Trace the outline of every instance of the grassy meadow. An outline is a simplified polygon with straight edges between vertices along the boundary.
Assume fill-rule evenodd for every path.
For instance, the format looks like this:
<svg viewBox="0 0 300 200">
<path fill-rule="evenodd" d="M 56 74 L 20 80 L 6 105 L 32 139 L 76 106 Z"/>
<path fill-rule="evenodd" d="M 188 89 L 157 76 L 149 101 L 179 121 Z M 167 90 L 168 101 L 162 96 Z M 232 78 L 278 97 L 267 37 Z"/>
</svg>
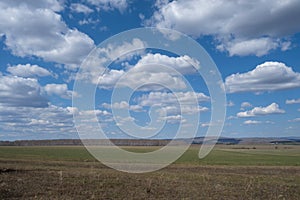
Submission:
<svg viewBox="0 0 300 200">
<path fill-rule="evenodd" d="M 300 145 L 217 145 L 211 153 L 203 159 L 198 159 L 199 146 L 193 145 L 184 155 L 171 165 L 158 171 L 144 174 L 132 174 L 121 172 L 109 168 L 96 161 L 82 146 L 44 146 L 18 147 L 14 146 L 6 147 L 0 147 L 0 199 L 300 199 Z M 159 147 L 123 147 L 124 149 L 135 152 L 143 152 L 152 151 Z"/>
</svg>

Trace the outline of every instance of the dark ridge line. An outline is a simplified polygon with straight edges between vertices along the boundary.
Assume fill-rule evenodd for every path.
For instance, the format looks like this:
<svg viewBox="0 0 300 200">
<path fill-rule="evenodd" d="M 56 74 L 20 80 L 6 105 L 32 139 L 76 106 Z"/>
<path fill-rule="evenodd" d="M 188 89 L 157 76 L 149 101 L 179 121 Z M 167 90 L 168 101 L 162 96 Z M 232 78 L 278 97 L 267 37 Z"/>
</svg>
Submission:
<svg viewBox="0 0 300 200">
<path fill-rule="evenodd" d="M 217 139 L 217 140 L 213 137 L 209 138 L 199 137 L 193 138 L 183 138 L 174 140 L 168 139 L 109 139 L 111 140 L 103 139 L 86 139 L 82 140 L 78 139 L 66 139 L 32 140 L 27 140 L 5 141 L 0 141 L 0 146 L 83 146 L 83 144 L 88 145 L 110 145 L 110 141 L 116 145 L 121 146 L 164 146 L 168 144 L 172 141 L 172 144 L 176 145 L 177 144 L 189 143 L 196 144 L 203 144 L 204 138 L 208 142 L 213 142 L 213 143 L 230 145 L 241 144 L 245 144 L 243 145 L 250 144 L 300 144 L 300 138 L 296 137 L 271 137 L 267 138 L 265 137 L 258 138 L 260 137 L 250 138 L 232 138 L 222 137 Z"/>
</svg>

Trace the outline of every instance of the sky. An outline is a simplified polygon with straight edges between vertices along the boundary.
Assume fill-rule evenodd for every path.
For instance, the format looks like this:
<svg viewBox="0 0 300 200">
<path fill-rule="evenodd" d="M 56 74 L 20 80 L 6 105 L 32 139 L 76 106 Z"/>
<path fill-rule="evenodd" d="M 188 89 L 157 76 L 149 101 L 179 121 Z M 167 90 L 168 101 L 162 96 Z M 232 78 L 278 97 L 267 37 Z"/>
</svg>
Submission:
<svg viewBox="0 0 300 200">
<path fill-rule="evenodd" d="M 207 51 L 219 70 L 222 81 L 221 85 L 226 95 L 226 113 L 221 137 L 300 137 L 300 2 L 296 0 L 268 0 L 236 1 L 216 0 L 212 1 L 198 0 L 158 1 L 118 0 L 81 0 L 77 1 L 59 0 L 14 0 L 1 0 L 0 8 L 0 140 L 62 139 L 79 138 L 76 128 L 87 132 L 86 138 L 95 136 L 94 117 L 108 138 L 125 138 L 145 136 L 149 133 L 152 138 L 172 138 L 179 126 L 195 128 L 195 118 L 197 126 L 196 136 L 203 136 L 209 128 L 217 125 L 210 121 L 212 113 L 212 101 L 220 101 L 212 98 L 205 81 L 197 72 L 195 65 L 205 69 L 203 62 L 188 55 L 181 55 L 160 49 L 147 48 L 147 42 L 137 36 L 117 44 L 100 45 L 109 38 L 124 31 L 136 28 L 152 27 L 172 29 L 192 38 Z M 74 106 L 73 100 L 86 98 L 84 94 L 74 90 L 74 85 L 78 79 L 86 82 L 96 88 L 94 96 L 95 105 L 90 105 L 88 100 L 85 109 Z M 114 89 L 121 94 L 120 88 L 136 88 L 128 100 L 111 101 Z M 96 58 L 90 60 L 86 59 L 94 48 L 98 49 Z M 177 41 L 176 36 L 165 34 L 166 41 Z M 128 136 L 125 129 L 130 127 L 135 132 Z M 72 116 L 78 116 L 82 120 L 77 125 Z M 151 135 L 151 131 L 156 131 L 162 127 L 161 131 L 156 135 Z M 118 59 L 114 56 L 128 52 Z M 103 65 L 109 60 L 113 61 L 108 66 Z M 127 117 L 120 112 L 126 111 Z M 187 89 L 189 83 L 192 88 Z"/>
</svg>

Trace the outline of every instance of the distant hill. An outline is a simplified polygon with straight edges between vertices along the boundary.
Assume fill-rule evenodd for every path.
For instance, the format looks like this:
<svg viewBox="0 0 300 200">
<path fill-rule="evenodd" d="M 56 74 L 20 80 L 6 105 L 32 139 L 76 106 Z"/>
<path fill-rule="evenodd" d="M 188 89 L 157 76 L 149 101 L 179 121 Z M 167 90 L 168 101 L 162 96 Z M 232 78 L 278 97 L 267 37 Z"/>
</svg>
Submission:
<svg viewBox="0 0 300 200">
<path fill-rule="evenodd" d="M 239 144 L 300 144 L 300 138 L 294 137 L 271 137 L 265 138 L 261 137 L 256 137 L 254 138 L 242 138 Z"/>
<path fill-rule="evenodd" d="M 28 140 L 6 141 L 0 141 L 0 146 L 82 146 L 84 141 L 85 144 L 92 145 L 109 145 L 109 140 L 92 139 L 88 140 L 70 139 L 59 139 L 55 140 Z M 111 139 L 110 141 L 119 146 L 162 146 L 166 145 L 171 141 L 169 140 L 151 140 L 131 139 Z"/>
<path fill-rule="evenodd" d="M 258 144 L 300 144 L 300 137 L 279 137 L 261 138 L 257 137 L 253 138 L 232 138 L 222 137 L 217 139 L 213 138 L 206 138 L 206 141 L 209 142 L 220 144 L 232 145 L 239 144 L 243 145 Z M 27 140 L 5 141 L 0 141 L 0 146 L 75 146 L 83 146 L 83 141 L 76 139 L 57 139 L 55 140 Z M 171 140 L 167 139 L 159 139 L 161 140 L 155 139 L 111 139 L 110 141 L 119 146 L 164 146 L 168 144 Z M 175 145 L 178 144 L 187 143 L 198 144 L 202 144 L 204 140 L 204 137 L 197 137 L 193 139 L 178 139 L 174 141 Z M 84 143 L 90 145 L 109 145 L 109 140 L 91 139 L 89 140 L 84 140 Z"/>
<path fill-rule="evenodd" d="M 238 144 L 241 140 L 242 139 L 231 138 L 221 137 L 217 139 L 213 138 L 209 138 L 205 139 L 209 142 L 211 141 L 212 142 L 216 142 L 218 144 Z M 202 144 L 204 140 L 204 137 L 197 137 L 193 139 L 193 144 Z"/>
</svg>

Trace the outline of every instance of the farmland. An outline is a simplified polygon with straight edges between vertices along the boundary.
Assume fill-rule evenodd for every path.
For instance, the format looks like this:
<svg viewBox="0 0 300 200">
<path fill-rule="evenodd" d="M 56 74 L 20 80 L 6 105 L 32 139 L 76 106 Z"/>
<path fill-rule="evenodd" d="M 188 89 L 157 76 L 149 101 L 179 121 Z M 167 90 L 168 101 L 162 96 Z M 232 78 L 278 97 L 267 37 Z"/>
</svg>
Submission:
<svg viewBox="0 0 300 200">
<path fill-rule="evenodd" d="M 292 145 L 219 145 L 205 158 L 200 161 L 197 157 L 199 146 L 194 145 L 185 154 L 174 163 L 166 168 L 155 172 L 142 174 L 132 174 L 121 172 L 108 168 L 97 161 L 81 146 L 42 146 L 20 147 L 12 146 L 0 147 L 0 199 L 129 199 L 232 199 L 300 199 L 300 146 Z M 141 152 L 154 150 L 159 147 L 122 147 L 130 151 Z"/>
</svg>

